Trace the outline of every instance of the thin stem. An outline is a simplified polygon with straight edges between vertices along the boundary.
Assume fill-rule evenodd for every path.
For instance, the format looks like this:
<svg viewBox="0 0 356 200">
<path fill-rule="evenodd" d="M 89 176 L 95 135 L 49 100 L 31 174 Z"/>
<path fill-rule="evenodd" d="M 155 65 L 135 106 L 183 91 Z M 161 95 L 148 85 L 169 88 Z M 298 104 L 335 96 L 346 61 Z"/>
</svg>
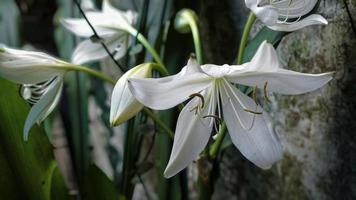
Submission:
<svg viewBox="0 0 356 200">
<path fill-rule="evenodd" d="M 102 40 L 100 36 L 98 34 L 93 26 L 88 19 L 85 13 L 81 7 L 80 3 L 76 0 L 73 0 L 74 2 L 77 6 L 80 12 L 83 16 L 86 21 L 93 32 L 95 37 L 97 38 L 104 49 L 109 56 L 122 72 L 125 72 L 124 68 L 122 67 L 114 57 L 112 53 L 110 52 L 108 48 Z"/>
<path fill-rule="evenodd" d="M 150 44 L 146 38 L 140 33 L 138 33 L 137 36 L 137 40 L 140 41 L 141 44 L 149 51 L 156 62 L 160 65 L 165 68 L 165 66 L 159 55 L 156 51 Z"/>
<path fill-rule="evenodd" d="M 165 68 L 165 66 L 158 53 L 157 52 L 151 45 L 145 37 L 144 35 L 143 35 L 137 30 L 133 27 L 126 27 L 126 30 L 123 31 L 125 31 L 132 35 L 132 36 L 137 38 L 137 39 L 150 53 L 156 62 L 160 65 Z"/>
<path fill-rule="evenodd" d="M 189 24 L 190 28 L 192 32 L 192 35 L 195 48 L 196 57 L 199 64 L 203 64 L 203 58 L 201 44 L 200 40 L 200 36 L 198 26 L 196 21 L 193 16 L 188 16 L 190 15 L 186 14 L 184 15 Z"/>
<path fill-rule="evenodd" d="M 172 140 L 174 137 L 174 132 L 171 130 L 170 129 L 164 122 L 160 120 L 158 116 L 153 113 L 152 111 L 147 108 L 143 108 L 143 110 L 145 113 L 146 114 L 153 120 L 164 130 L 165 130 L 165 133 L 166 131 L 168 135 Z"/>
<path fill-rule="evenodd" d="M 226 125 L 224 122 L 220 127 L 219 131 L 218 136 L 215 142 L 211 147 L 209 151 L 209 155 L 212 159 L 216 158 L 217 155 L 222 145 L 222 143 L 226 134 Z"/>
<path fill-rule="evenodd" d="M 248 41 L 250 32 L 253 25 L 256 19 L 256 16 L 251 12 L 245 25 L 243 32 L 243 34 L 241 39 L 240 44 L 238 55 L 237 64 L 242 64 L 243 62 L 243 58 L 246 45 Z"/>
<path fill-rule="evenodd" d="M 96 77 L 101 79 L 114 85 L 116 84 L 116 81 L 110 77 L 103 73 L 99 71 L 92 69 L 88 67 L 86 67 L 79 65 L 70 64 L 68 65 L 61 66 L 62 70 L 63 68 L 72 71 L 79 71 L 84 72 L 88 74 Z"/>
<path fill-rule="evenodd" d="M 169 74 L 169 73 L 165 67 L 159 64 L 155 63 L 151 63 L 151 65 L 154 69 L 158 70 L 161 75 L 164 76 L 168 76 Z"/>
</svg>

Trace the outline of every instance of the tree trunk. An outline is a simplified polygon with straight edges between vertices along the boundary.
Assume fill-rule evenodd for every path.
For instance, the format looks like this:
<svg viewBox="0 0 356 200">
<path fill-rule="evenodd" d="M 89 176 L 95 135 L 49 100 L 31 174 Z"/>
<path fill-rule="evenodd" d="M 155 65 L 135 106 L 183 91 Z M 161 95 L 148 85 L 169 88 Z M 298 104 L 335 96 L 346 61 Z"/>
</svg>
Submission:
<svg viewBox="0 0 356 200">
<path fill-rule="evenodd" d="M 356 18 L 356 1 L 350 0 L 321 0 L 317 12 L 324 16 L 330 23 L 326 26 L 312 26 L 289 34 L 281 42 L 278 48 L 279 57 L 284 68 L 307 73 L 319 73 L 331 71 L 336 71 L 334 78 L 328 85 L 314 92 L 303 95 L 291 96 L 271 94 L 272 103 L 263 106 L 271 115 L 284 148 L 284 158 L 268 171 L 261 170 L 242 157 L 236 148 L 232 146 L 225 151 L 221 160 L 220 178 L 215 186 L 214 199 L 221 199 L 233 196 L 242 199 L 356 199 L 356 70 L 356 32 L 355 28 Z M 240 30 L 248 14 L 245 10 L 244 1 L 228 0 L 200 0 L 200 16 L 204 47 L 207 56 L 206 61 L 216 63 L 232 63 L 236 55 L 238 40 L 241 36 L 235 32 Z"/>
</svg>

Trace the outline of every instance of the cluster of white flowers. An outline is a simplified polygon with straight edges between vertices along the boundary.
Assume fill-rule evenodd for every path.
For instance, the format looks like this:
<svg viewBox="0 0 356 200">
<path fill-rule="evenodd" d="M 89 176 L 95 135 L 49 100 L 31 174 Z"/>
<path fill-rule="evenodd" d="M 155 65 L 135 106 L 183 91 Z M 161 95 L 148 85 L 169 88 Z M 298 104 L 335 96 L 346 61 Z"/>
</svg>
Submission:
<svg viewBox="0 0 356 200">
<path fill-rule="evenodd" d="M 160 78 L 151 78 L 152 68 L 150 64 L 142 64 L 126 72 L 118 81 L 112 94 L 110 120 L 112 125 L 121 124 L 138 113 L 145 106 L 157 110 L 169 109 L 189 100 L 179 115 L 175 131 L 173 147 L 168 165 L 164 173 L 165 177 L 171 177 L 189 165 L 201 152 L 210 140 L 214 125 L 217 121 L 224 120 L 233 143 L 246 158 L 261 168 L 266 169 L 282 158 L 282 148 L 280 142 L 271 125 L 268 115 L 257 102 L 237 89 L 236 84 L 239 84 L 283 94 L 294 95 L 309 92 L 320 88 L 332 79 L 332 73 L 314 74 L 301 73 L 284 69 L 280 65 L 276 51 L 270 43 L 263 42 L 250 62 L 239 65 L 227 65 L 219 66 L 211 64 L 199 65 L 194 59 L 190 59 L 185 67 L 176 75 Z M 4 77 L 22 85 L 24 94 L 34 104 L 25 123 L 24 134 L 26 139 L 30 129 L 34 123 L 43 121 L 54 108 L 59 100 L 63 82 L 63 77 L 68 70 L 68 63 L 42 53 L 33 52 L 3 48 L 0 52 L 0 76 Z M 264 23 L 272 29 L 280 31 L 292 31 L 314 24 L 327 24 L 326 20 L 319 15 L 310 15 L 304 18 L 315 6 L 318 0 L 245 0 L 246 6 Z M 126 50 L 130 43 L 128 32 L 132 31 L 132 26 L 135 20 L 135 14 L 130 11 L 124 12 L 117 10 L 104 0 L 102 12 L 87 11 L 86 15 L 93 25 L 100 37 L 117 59 L 126 54 Z M 73 54 L 72 63 L 79 64 L 103 58 L 108 55 L 98 42 L 88 39 L 78 45 Z M 88 38 L 92 36 L 94 32 L 84 19 L 63 19 L 62 24 L 76 35 Z"/>
</svg>

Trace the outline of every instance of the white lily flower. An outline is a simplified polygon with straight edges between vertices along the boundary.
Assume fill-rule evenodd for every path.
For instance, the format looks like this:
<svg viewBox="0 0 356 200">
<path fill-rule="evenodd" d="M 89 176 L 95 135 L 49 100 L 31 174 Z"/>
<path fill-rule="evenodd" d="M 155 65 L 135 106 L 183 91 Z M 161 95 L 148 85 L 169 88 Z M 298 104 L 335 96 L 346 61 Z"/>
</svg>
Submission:
<svg viewBox="0 0 356 200">
<path fill-rule="evenodd" d="M 178 75 L 155 79 L 129 79 L 129 87 L 133 95 L 143 104 L 153 109 L 160 110 L 171 108 L 191 98 L 179 115 L 176 127 L 173 147 L 169 162 L 164 173 L 165 177 L 171 177 L 189 165 L 201 152 L 209 141 L 214 125 L 214 120 L 223 118 L 226 124 L 233 143 L 246 158 L 262 169 L 267 169 L 282 157 L 282 148 L 278 138 L 271 126 L 269 117 L 255 101 L 238 90 L 234 84 L 241 84 L 283 94 L 301 94 L 318 89 L 332 79 L 332 73 L 314 74 L 307 74 L 281 69 L 276 52 L 272 45 L 264 42 L 259 48 L 251 62 L 240 65 L 226 65 L 220 66 L 209 64 L 200 66 L 191 59 Z"/>
<path fill-rule="evenodd" d="M 21 90 L 23 96 L 27 101 L 33 105 L 26 120 L 23 132 L 25 141 L 27 139 L 31 128 L 36 122 L 39 123 L 45 119 L 53 110 L 58 103 L 61 93 L 63 85 L 63 77 L 66 71 L 60 67 L 69 64 L 43 53 L 5 48 L 0 48 L 0 76 L 11 81 L 22 85 Z"/>
<path fill-rule="evenodd" d="M 102 12 L 90 11 L 85 12 L 85 14 L 104 44 L 107 46 L 109 51 L 113 54 L 115 59 L 121 59 L 126 53 L 127 49 L 131 42 L 129 32 L 135 31 L 131 24 L 134 24 L 136 20 L 136 15 L 134 12 L 130 11 L 123 12 L 113 7 L 108 0 L 103 0 Z M 102 59 L 109 56 L 99 41 L 92 37 L 94 33 L 84 18 L 80 19 L 68 18 L 61 21 L 65 28 L 66 28 L 79 37 L 89 38 L 79 44 L 74 51 L 72 58 L 72 62 L 76 64 L 80 64 L 96 60 Z"/>
<path fill-rule="evenodd" d="M 245 0 L 246 5 L 258 18 L 272 30 L 289 32 L 297 30 L 303 28 L 307 26 L 321 24 L 328 24 L 327 20 L 320 15 L 313 14 L 305 18 L 301 19 L 304 15 L 308 14 L 315 6 L 319 0 Z"/>
<path fill-rule="evenodd" d="M 146 63 L 137 66 L 131 69 L 124 74 L 120 78 L 117 82 L 114 88 L 111 99 L 110 120 L 111 125 L 114 126 L 118 125 L 126 121 L 136 115 L 144 106 L 138 101 L 136 99 L 132 94 L 128 87 L 128 83 L 127 82 L 128 78 L 150 78 L 152 74 L 152 63 Z"/>
</svg>

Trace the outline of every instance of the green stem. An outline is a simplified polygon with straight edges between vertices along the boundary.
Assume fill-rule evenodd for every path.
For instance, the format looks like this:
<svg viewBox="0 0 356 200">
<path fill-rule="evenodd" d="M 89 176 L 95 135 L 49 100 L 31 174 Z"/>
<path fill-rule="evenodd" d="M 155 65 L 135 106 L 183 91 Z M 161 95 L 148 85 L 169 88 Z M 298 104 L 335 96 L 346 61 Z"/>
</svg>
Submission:
<svg viewBox="0 0 356 200">
<path fill-rule="evenodd" d="M 146 114 L 153 120 L 164 130 L 165 130 L 165 133 L 166 131 L 168 135 L 172 140 L 174 137 L 174 132 L 171 130 L 170 129 L 164 122 L 160 120 L 158 116 L 153 113 L 152 111 L 147 108 L 143 108 L 143 110 L 145 113 Z"/>
<path fill-rule="evenodd" d="M 242 64 L 243 62 L 243 58 L 246 45 L 248 41 L 250 32 L 253 25 L 256 19 L 256 16 L 251 12 L 246 23 L 244 28 L 243 33 L 240 44 L 238 55 L 237 64 Z"/>
<path fill-rule="evenodd" d="M 169 76 L 169 73 L 165 67 L 159 64 L 155 63 L 151 63 L 151 66 L 155 69 L 159 71 L 159 73 L 163 76 Z"/>
<path fill-rule="evenodd" d="M 211 147 L 209 151 L 209 155 L 212 159 L 216 158 L 217 155 L 222 145 L 222 143 L 226 134 L 226 125 L 224 122 L 220 127 L 219 132 L 217 138 L 215 142 Z"/>
<path fill-rule="evenodd" d="M 196 56 L 197 60 L 199 64 L 203 64 L 202 50 L 201 46 L 199 30 L 198 28 L 197 21 L 194 19 L 195 18 L 187 13 L 182 16 L 188 21 L 190 28 L 192 32 L 192 35 L 195 48 Z"/>
<path fill-rule="evenodd" d="M 110 77 L 105 74 L 93 69 L 79 65 L 69 64 L 65 64 L 67 65 L 61 65 L 60 69 L 66 69 L 70 71 L 78 71 L 83 72 L 96 77 L 112 84 L 113 85 L 117 84 L 115 83 L 117 82 Z"/>
<path fill-rule="evenodd" d="M 71 64 L 67 64 L 65 65 L 61 65 L 60 69 L 65 69 L 73 71 L 77 71 L 84 72 L 108 82 L 115 86 L 116 83 L 117 82 L 108 76 L 96 70 L 86 67 L 78 65 Z M 143 112 L 147 115 L 161 127 L 168 135 L 172 140 L 174 137 L 174 132 L 162 121 L 161 121 L 159 117 L 150 110 L 146 108 L 143 108 Z M 155 65 L 156 69 L 160 71 L 162 75 L 168 75 L 168 73 L 165 69 L 165 68 L 160 65 Z"/>
<path fill-rule="evenodd" d="M 136 37 L 139 42 L 148 50 L 156 62 L 164 68 L 166 69 L 165 64 L 164 66 L 163 62 L 160 57 L 156 50 L 154 49 L 145 37 L 145 36 L 140 33 L 133 27 L 127 27 L 126 31 L 133 36 Z"/>
</svg>

